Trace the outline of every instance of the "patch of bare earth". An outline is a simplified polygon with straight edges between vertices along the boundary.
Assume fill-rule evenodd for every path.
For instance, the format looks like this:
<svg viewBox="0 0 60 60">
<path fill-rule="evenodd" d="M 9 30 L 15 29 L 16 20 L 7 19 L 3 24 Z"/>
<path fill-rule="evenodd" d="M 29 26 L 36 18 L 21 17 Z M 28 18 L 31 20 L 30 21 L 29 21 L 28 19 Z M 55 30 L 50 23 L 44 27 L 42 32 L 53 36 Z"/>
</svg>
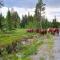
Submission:
<svg viewBox="0 0 60 60">
<path fill-rule="evenodd" d="M 31 60 L 53 60 L 54 58 L 52 53 L 52 49 L 49 49 L 47 42 L 48 44 L 47 39 L 48 38 L 46 38 L 43 45 L 38 48 L 37 54 L 34 55 L 34 53 L 31 57 Z"/>
</svg>

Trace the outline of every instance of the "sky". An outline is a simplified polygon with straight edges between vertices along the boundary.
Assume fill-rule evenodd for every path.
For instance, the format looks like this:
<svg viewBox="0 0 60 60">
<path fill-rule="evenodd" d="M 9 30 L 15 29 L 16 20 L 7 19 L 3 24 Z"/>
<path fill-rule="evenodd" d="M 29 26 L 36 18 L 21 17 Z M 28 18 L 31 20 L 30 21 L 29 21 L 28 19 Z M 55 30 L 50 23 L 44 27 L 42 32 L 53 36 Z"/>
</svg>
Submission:
<svg viewBox="0 0 60 60">
<path fill-rule="evenodd" d="M 14 10 L 16 10 L 21 18 L 22 16 L 23 15 L 28 14 L 29 11 L 31 15 L 34 15 L 34 11 L 35 11 L 36 4 L 38 0 L 4 0 L 4 8 L 3 6 L 1 10 L 3 14 L 5 17 L 8 10 L 9 7 L 9 9 L 14 8 Z M 44 0 L 42 1 L 46 4 L 45 8 L 46 7 L 45 13 L 46 17 L 50 20 L 48 21 L 52 21 L 52 20 L 56 15 L 57 20 L 60 21 L 59 18 L 60 20 L 60 0 Z"/>
</svg>

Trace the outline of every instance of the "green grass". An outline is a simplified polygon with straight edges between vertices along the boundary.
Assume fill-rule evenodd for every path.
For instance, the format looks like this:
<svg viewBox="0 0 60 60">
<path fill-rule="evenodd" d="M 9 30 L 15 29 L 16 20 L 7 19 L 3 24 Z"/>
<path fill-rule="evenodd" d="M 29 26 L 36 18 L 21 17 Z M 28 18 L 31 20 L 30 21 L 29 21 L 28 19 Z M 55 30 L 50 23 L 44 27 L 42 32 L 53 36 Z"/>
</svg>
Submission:
<svg viewBox="0 0 60 60">
<path fill-rule="evenodd" d="M 48 39 L 47 41 L 48 49 L 52 49 L 54 40 L 54 36 L 50 34 L 47 35 Z"/>
<path fill-rule="evenodd" d="M 30 57 L 26 57 L 24 58 L 18 58 L 18 60 L 31 60 Z"/>
<path fill-rule="evenodd" d="M 40 37 L 35 39 L 34 43 L 30 44 L 32 45 L 27 45 L 23 46 L 23 50 L 20 51 L 11 55 L 11 56 L 7 54 L 8 55 L 4 54 L 6 55 L 2 57 L 6 60 L 10 59 L 8 60 L 30 60 L 29 56 L 36 53 L 38 48 L 42 45 L 45 39 L 44 36 L 40 36 Z M 1 32 L 0 33 L 0 45 L 4 45 L 11 44 L 11 43 L 16 41 L 19 40 L 20 40 L 25 37 L 30 37 L 36 34 L 37 33 L 28 33 L 27 34 L 26 29 L 16 29 L 18 30 L 14 30 L 10 32 L 5 33 Z M 47 39 L 47 43 L 50 50 L 51 48 L 52 43 L 53 45 L 52 40 L 52 35 L 48 34 L 46 35 L 48 40 Z M 21 53 L 22 54 L 22 58 L 21 59 L 16 56 L 17 53 Z"/>
<path fill-rule="evenodd" d="M 36 39 L 36 41 L 32 44 L 28 46 L 25 46 L 25 49 L 22 50 L 21 53 L 23 56 L 22 55 L 22 60 L 26 58 L 26 57 L 30 57 L 29 56 L 34 54 L 37 53 L 39 47 L 43 44 L 44 44 L 44 41 L 47 40 L 43 37 L 45 36 L 41 36 L 41 37 Z M 46 35 L 47 39 L 48 49 L 51 49 L 53 47 L 51 45 L 53 44 L 52 39 L 53 41 L 53 36 L 49 34 Z M 40 59 L 43 60 L 43 58 Z M 29 60 L 29 59 L 28 58 L 28 60 Z"/>
<path fill-rule="evenodd" d="M 0 32 L 0 45 L 5 45 L 10 44 L 14 41 L 19 40 L 24 37 L 28 36 L 32 36 L 34 33 L 28 33 L 27 34 L 26 29 L 19 29 L 9 32 L 5 32 L 7 33 Z"/>
<path fill-rule="evenodd" d="M 21 51 L 22 57 L 23 58 L 29 57 L 31 55 L 36 54 L 39 47 L 43 44 L 43 40 L 40 39 L 42 38 L 38 38 L 37 40 L 36 38 L 36 41 L 30 45 L 25 46 L 23 50 Z"/>
</svg>

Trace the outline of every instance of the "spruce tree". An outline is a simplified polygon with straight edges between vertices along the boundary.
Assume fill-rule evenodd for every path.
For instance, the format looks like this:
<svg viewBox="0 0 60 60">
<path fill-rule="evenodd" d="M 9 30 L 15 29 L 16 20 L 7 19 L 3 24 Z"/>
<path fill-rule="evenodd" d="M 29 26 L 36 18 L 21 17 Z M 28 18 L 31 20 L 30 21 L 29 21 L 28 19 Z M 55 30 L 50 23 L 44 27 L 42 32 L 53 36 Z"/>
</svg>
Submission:
<svg viewBox="0 0 60 60">
<path fill-rule="evenodd" d="M 2 30 L 2 14 L 0 14 L 0 30 Z"/>
<path fill-rule="evenodd" d="M 11 15 L 12 23 L 13 28 L 16 29 L 14 28 L 19 28 L 20 26 L 20 18 L 17 12 L 13 12 Z"/>
<path fill-rule="evenodd" d="M 8 30 L 12 30 L 12 25 L 11 14 L 9 10 L 8 10 L 6 18 L 7 22 L 7 28 Z"/>
<path fill-rule="evenodd" d="M 52 27 L 54 28 L 58 28 L 58 23 L 56 17 L 56 15 L 54 19 L 53 18 Z"/>
<path fill-rule="evenodd" d="M 41 25 L 42 21 L 42 14 L 44 13 L 45 9 L 45 3 L 44 5 L 43 0 L 38 0 L 38 2 L 36 6 L 35 15 L 37 19 L 38 25 L 39 23 L 40 28 L 42 28 L 42 23 Z"/>
<path fill-rule="evenodd" d="M 22 20 L 20 26 L 22 27 L 20 28 L 25 28 L 26 24 L 28 23 L 28 19 L 27 15 L 23 16 L 22 15 Z"/>
<path fill-rule="evenodd" d="M 0 14 L 0 28 L 2 31 L 2 14 Z M 3 0 L 0 0 L 0 8 L 4 5 L 3 2 Z"/>
</svg>

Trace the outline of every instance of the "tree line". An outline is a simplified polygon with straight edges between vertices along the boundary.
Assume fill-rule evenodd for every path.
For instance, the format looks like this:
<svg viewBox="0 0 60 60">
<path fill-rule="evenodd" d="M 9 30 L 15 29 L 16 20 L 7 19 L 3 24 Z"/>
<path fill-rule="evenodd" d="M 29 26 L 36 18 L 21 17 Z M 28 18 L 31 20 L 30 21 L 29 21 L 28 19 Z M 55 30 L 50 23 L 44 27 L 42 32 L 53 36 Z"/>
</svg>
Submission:
<svg viewBox="0 0 60 60">
<path fill-rule="evenodd" d="M 15 30 L 17 28 L 39 28 L 43 29 L 41 28 L 46 29 L 50 27 L 56 28 L 60 27 L 60 23 L 58 22 L 57 21 L 56 16 L 53 20 L 53 22 L 49 22 L 47 18 L 46 19 L 44 13 L 45 15 L 45 5 L 47 5 L 43 3 L 43 0 L 38 0 L 38 4 L 37 2 L 35 10 L 35 15 L 33 16 L 29 14 L 27 15 L 22 16 L 22 18 L 21 20 L 17 12 L 15 11 L 13 11 L 13 12 L 8 9 L 7 15 L 5 19 L 4 15 L 3 17 L 1 12 L 0 14 L 0 29 L 1 31 L 5 31 L 10 30 L 8 31 Z M 3 6 L 3 3 L 1 1 L 0 6 Z"/>
<path fill-rule="evenodd" d="M 20 18 L 17 12 L 14 12 L 12 13 L 8 10 L 6 18 L 3 17 L 1 13 L 0 16 L 0 29 L 3 30 L 10 30 L 14 29 L 19 28 L 20 22 Z"/>
</svg>

